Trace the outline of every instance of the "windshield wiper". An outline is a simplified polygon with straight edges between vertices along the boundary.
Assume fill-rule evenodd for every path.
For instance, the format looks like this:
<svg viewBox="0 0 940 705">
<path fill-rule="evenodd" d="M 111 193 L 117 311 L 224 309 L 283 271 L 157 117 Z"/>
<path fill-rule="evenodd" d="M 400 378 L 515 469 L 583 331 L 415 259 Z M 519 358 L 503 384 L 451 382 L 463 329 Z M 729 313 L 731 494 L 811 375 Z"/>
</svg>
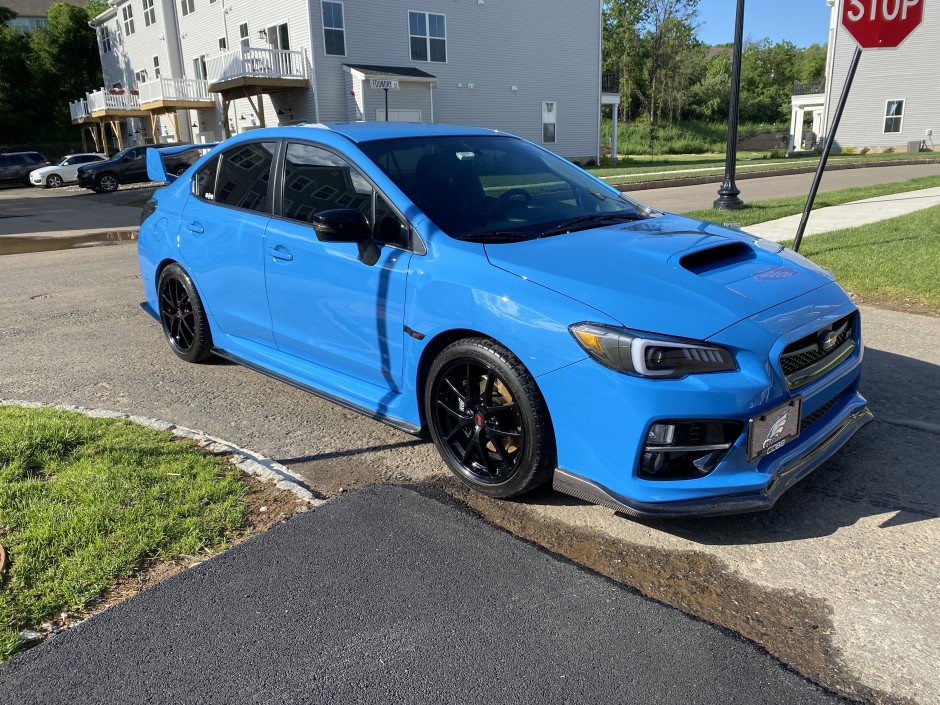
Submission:
<svg viewBox="0 0 940 705">
<path fill-rule="evenodd" d="M 495 241 L 512 242 L 531 239 L 535 239 L 541 236 L 537 233 L 507 230 L 497 230 L 481 233 L 468 233 L 452 237 L 456 240 L 490 242 Z"/>
<path fill-rule="evenodd" d="M 594 214 L 580 217 L 562 223 L 557 226 L 542 233 L 541 236 L 550 236 L 570 232 L 577 229 L 583 229 L 595 225 L 602 225 L 608 223 L 618 222 L 624 220 L 638 220 L 644 217 L 637 213 L 607 213 L 605 214 Z"/>
</svg>

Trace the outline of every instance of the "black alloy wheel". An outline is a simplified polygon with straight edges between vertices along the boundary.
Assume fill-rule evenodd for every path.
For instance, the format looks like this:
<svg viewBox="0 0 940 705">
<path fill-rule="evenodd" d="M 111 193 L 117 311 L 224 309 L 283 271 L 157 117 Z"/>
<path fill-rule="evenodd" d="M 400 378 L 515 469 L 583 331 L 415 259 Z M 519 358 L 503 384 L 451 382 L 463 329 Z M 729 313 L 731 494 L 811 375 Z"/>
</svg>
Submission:
<svg viewBox="0 0 940 705">
<path fill-rule="evenodd" d="M 200 362 L 211 356 L 211 335 L 203 306 L 192 280 L 181 266 L 175 263 L 167 266 L 161 273 L 158 284 L 159 309 L 160 319 L 164 332 L 172 350 L 181 358 L 189 362 Z"/>
<path fill-rule="evenodd" d="M 433 440 L 451 470 L 466 484 L 489 496 L 504 498 L 518 496 L 540 485 L 550 477 L 555 467 L 554 438 L 546 406 L 532 376 L 515 356 L 501 345 L 484 337 L 461 340 L 445 348 L 431 366 L 425 393 L 425 408 Z"/>
<path fill-rule="evenodd" d="M 119 185 L 119 182 L 116 176 L 110 173 L 105 173 L 98 177 L 96 184 L 96 190 L 103 192 L 113 192 L 117 190 Z"/>
<path fill-rule="evenodd" d="M 182 165 L 175 168 L 172 173 L 177 176 L 181 176 L 185 173 L 188 168 L 188 165 Z"/>
<path fill-rule="evenodd" d="M 48 176 L 46 180 L 46 186 L 49 188 L 57 188 L 63 186 L 63 180 L 61 176 L 57 174 L 53 173 Z"/>
</svg>

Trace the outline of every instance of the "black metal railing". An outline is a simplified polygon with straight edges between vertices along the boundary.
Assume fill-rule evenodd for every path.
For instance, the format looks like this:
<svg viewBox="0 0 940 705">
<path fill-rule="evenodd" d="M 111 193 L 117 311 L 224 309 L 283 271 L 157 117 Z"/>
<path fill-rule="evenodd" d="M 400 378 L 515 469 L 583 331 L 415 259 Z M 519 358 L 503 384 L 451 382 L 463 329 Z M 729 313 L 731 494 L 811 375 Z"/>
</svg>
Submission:
<svg viewBox="0 0 940 705">
<path fill-rule="evenodd" d="M 798 79 L 793 81 L 793 95 L 805 95 L 820 94 L 825 92 L 825 87 L 826 81 L 825 77 L 818 77 L 809 79 Z"/>
<path fill-rule="evenodd" d="M 620 93 L 620 75 L 612 72 L 602 73 L 602 92 L 607 93 Z"/>
</svg>

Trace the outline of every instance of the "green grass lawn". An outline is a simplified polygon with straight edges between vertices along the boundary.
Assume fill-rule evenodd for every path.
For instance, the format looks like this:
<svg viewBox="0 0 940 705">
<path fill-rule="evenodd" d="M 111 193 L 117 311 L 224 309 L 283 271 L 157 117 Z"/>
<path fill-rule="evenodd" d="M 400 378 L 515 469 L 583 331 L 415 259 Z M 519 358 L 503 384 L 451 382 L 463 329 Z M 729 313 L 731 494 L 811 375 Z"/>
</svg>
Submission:
<svg viewBox="0 0 940 705">
<path fill-rule="evenodd" d="M 940 205 L 903 216 L 863 226 L 814 235 L 803 240 L 799 252 L 822 266 L 831 268 L 843 287 L 868 299 L 900 303 L 911 302 L 924 305 L 940 313 Z"/>
<path fill-rule="evenodd" d="M 739 211 L 717 211 L 713 209 L 697 210 L 684 213 L 685 216 L 721 224 L 729 222 L 739 223 L 744 227 L 787 216 L 802 213 L 805 206 L 806 196 L 793 197 L 748 203 Z M 818 194 L 814 202 L 814 209 L 880 196 L 940 186 L 940 176 L 930 176 L 911 179 L 906 181 L 845 189 Z"/>
<path fill-rule="evenodd" d="M 117 580 L 140 569 L 147 559 L 205 555 L 219 550 L 244 527 L 247 486 L 240 481 L 240 472 L 225 460 L 205 453 L 191 442 L 175 440 L 171 433 L 152 430 L 125 420 L 97 419 L 49 408 L 31 409 L 3 405 L 0 409 L 0 542 L 7 549 L 8 565 L 0 584 L 0 660 L 8 659 L 21 648 L 18 636 L 23 628 L 34 627 L 59 612 L 85 608 Z"/>
<path fill-rule="evenodd" d="M 698 155 L 666 155 L 621 157 L 619 166 L 606 167 L 588 167 L 588 171 L 610 183 L 627 183 L 646 180 L 660 173 L 665 178 L 676 178 L 724 172 L 725 158 L 724 154 L 711 153 Z M 818 157 L 772 158 L 770 151 L 758 152 L 737 152 L 736 170 L 743 172 L 802 167 L 818 164 Z M 860 155 L 834 155 L 829 158 L 829 164 L 848 163 L 868 163 L 878 161 L 893 161 L 903 159 L 934 159 L 940 157 L 937 152 L 926 152 L 910 154 L 899 152 Z M 662 172 L 684 172 L 692 169 L 704 170 L 695 172 L 662 174 Z"/>
</svg>

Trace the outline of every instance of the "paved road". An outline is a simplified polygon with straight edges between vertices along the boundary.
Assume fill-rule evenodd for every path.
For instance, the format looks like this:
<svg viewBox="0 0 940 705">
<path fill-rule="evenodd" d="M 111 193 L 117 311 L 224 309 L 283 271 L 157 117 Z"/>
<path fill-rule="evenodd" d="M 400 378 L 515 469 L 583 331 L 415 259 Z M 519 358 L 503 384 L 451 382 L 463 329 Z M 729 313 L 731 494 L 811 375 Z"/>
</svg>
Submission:
<svg viewBox="0 0 940 705">
<path fill-rule="evenodd" d="M 0 188 L 0 240 L 5 236 L 24 236 L 37 237 L 74 236 L 105 231 L 121 231 L 136 230 L 139 225 L 141 208 L 139 204 L 128 205 L 133 201 L 149 196 L 153 189 L 151 185 L 135 184 L 122 187 L 114 194 L 98 194 L 90 190 L 71 185 L 56 189 L 44 189 L 36 187 L 14 187 Z"/>
<path fill-rule="evenodd" d="M 910 165 L 829 171 L 824 174 L 820 188 L 821 193 L 845 188 L 895 182 L 922 176 L 940 175 L 940 164 Z M 711 208 L 720 184 L 712 183 L 693 186 L 630 191 L 626 194 L 648 205 L 670 212 L 684 212 L 692 210 Z M 797 174 L 784 176 L 740 180 L 736 182 L 741 191 L 740 198 L 748 202 L 795 196 L 806 196 L 811 186 L 814 174 Z M 733 216 L 729 213 L 729 222 L 733 222 Z"/>
<path fill-rule="evenodd" d="M 190 569 L 0 667 L 0 700 L 19 703 L 292 703 L 605 703 L 798 704 L 843 702 L 816 688 L 738 637 L 664 607 L 488 525 L 468 512 L 405 489 L 386 487 L 352 492 L 318 509 L 292 519 L 214 559 Z"/>
</svg>

